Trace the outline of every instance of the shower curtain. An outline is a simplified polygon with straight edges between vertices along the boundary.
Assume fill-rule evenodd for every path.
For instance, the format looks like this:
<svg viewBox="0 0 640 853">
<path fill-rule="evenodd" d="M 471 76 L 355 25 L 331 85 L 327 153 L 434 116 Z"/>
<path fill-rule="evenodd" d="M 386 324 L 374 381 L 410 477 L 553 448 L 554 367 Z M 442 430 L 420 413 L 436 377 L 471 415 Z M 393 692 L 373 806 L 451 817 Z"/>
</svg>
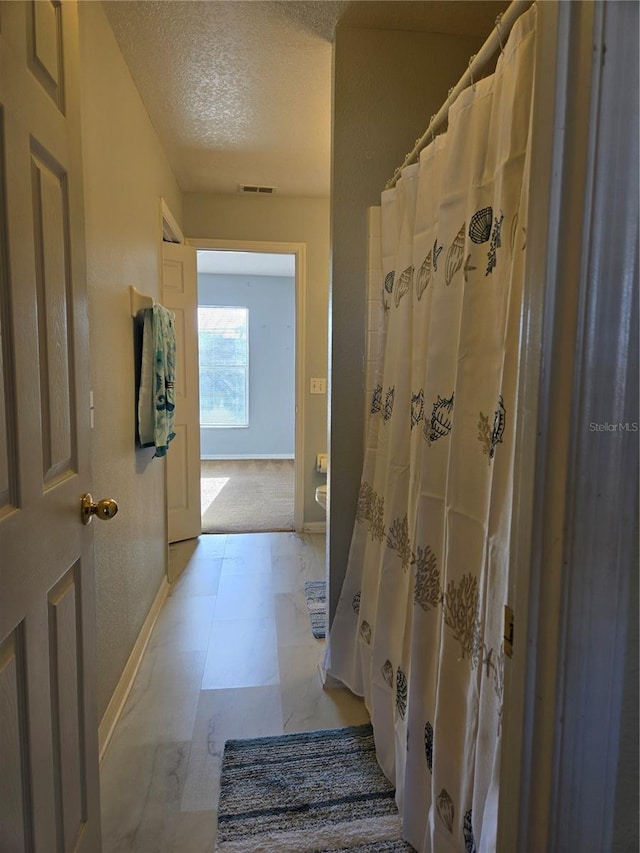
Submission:
<svg viewBox="0 0 640 853">
<path fill-rule="evenodd" d="M 405 168 L 395 188 L 383 193 L 381 249 L 384 281 L 377 383 L 371 402 L 364 467 L 346 576 L 328 642 L 326 670 L 364 698 L 372 719 L 379 764 L 394 783 L 405 837 L 418 851 L 495 851 L 496 842 L 501 720 L 505 664 L 504 605 L 508 603 L 509 555 L 522 284 L 526 243 L 529 145 L 536 13 L 533 6 L 517 20 L 492 76 L 469 86 L 450 107 L 448 130 L 422 151 L 419 163 Z"/>
</svg>

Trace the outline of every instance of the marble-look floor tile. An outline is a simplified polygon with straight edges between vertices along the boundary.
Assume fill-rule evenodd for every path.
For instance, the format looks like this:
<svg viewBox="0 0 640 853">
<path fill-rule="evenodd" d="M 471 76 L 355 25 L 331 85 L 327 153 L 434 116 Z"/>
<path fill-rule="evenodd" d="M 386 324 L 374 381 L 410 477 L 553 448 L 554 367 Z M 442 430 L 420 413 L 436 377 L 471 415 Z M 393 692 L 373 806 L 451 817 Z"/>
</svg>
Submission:
<svg viewBox="0 0 640 853">
<path fill-rule="evenodd" d="M 228 690 L 210 690 L 201 692 L 194 730 L 194 744 L 199 744 L 199 738 L 207 737 L 208 753 L 222 756 L 225 742 L 230 739 L 249 738 L 282 734 L 282 711 L 280 689 L 277 685 Z"/>
<path fill-rule="evenodd" d="M 285 533 L 271 534 L 271 539 L 270 543 L 271 551 L 273 557 L 288 556 L 292 556 L 296 557 L 302 554 L 313 551 L 311 534 L 301 534 L 300 533 Z"/>
<path fill-rule="evenodd" d="M 279 646 L 286 646 L 309 645 L 319 649 L 324 645 L 324 641 L 318 639 L 313 636 L 310 617 L 304 594 L 299 592 L 279 593 L 274 595 L 277 637 Z"/>
<path fill-rule="evenodd" d="M 318 564 L 324 567 L 325 563 L 326 549 L 326 533 L 303 533 L 304 549 L 312 553 Z"/>
<path fill-rule="evenodd" d="M 308 550 L 300 550 L 296 553 L 272 555 L 272 573 L 273 589 L 275 593 L 289 593 L 302 591 L 306 580 L 319 580 L 325 578 L 324 571 L 319 565 L 314 553 Z"/>
<path fill-rule="evenodd" d="M 322 690 L 318 668 L 326 644 L 313 638 L 304 596 L 304 582 L 325 577 L 325 534 L 275 533 L 207 536 L 170 546 L 171 570 L 181 571 L 161 612 L 134 685 L 101 768 L 103 821 L 105 829 L 104 853 L 213 853 L 220 769 L 225 740 L 355 724 L 369 719 L 362 701 L 345 690 Z M 238 613 L 245 617 L 252 612 L 260 618 L 233 618 Z"/>
<path fill-rule="evenodd" d="M 221 574 L 222 557 L 211 557 L 189 562 L 181 575 L 170 590 L 170 596 L 207 596 L 216 595 Z"/>
<path fill-rule="evenodd" d="M 257 575 L 258 574 L 269 574 L 271 570 L 271 555 L 269 550 L 264 548 L 259 548 L 244 552 L 237 552 L 230 554 L 225 554 L 222 565 L 222 575 L 245 574 Z"/>
<path fill-rule="evenodd" d="M 228 543 L 228 538 L 227 534 L 209 534 L 202 535 L 196 540 L 197 544 L 193 557 L 198 560 L 202 558 L 223 557 Z"/>
<path fill-rule="evenodd" d="M 159 743 L 134 747 L 112 743 L 101 767 L 101 786 L 103 853 L 173 853 L 190 747 L 190 743 Z"/>
<path fill-rule="evenodd" d="M 269 618 L 273 619 L 275 614 L 271 578 L 269 573 L 264 574 L 222 574 L 219 584 L 214 618 L 218 620 Z"/>
<path fill-rule="evenodd" d="M 345 689 L 323 690 L 318 669 L 318 664 L 322 656 L 322 651 L 313 649 L 308 646 L 286 646 L 279 649 L 280 669 L 282 673 L 281 689 L 284 732 L 308 731 L 362 724 L 370 720 L 362 699 Z"/>
<path fill-rule="evenodd" d="M 170 579 L 176 582 L 187 565 L 223 558 L 226 545 L 226 534 L 211 536 L 202 536 L 197 539 L 186 540 L 169 544 L 169 551 Z"/>
<path fill-rule="evenodd" d="M 217 812 L 212 810 L 206 811 L 184 811 L 179 814 L 172 853 L 213 853 L 217 831 Z"/>
<path fill-rule="evenodd" d="M 271 538 L 273 534 L 267 533 L 250 533 L 248 534 L 228 534 L 227 539 L 224 556 L 229 557 L 243 556 L 261 552 L 271 553 Z"/>
<path fill-rule="evenodd" d="M 239 689 L 205 691 L 201 693 L 195 722 L 187 775 L 181 808 L 186 811 L 194 811 L 216 809 L 218 804 L 220 772 L 225 742 L 230 739 L 247 738 L 282 734 L 282 712 L 279 686 L 270 686 Z"/>
<path fill-rule="evenodd" d="M 161 646 L 146 652 L 113 736 L 114 742 L 125 742 L 132 745 L 177 741 L 190 741 L 200 692 L 206 653 L 201 651 L 175 651 Z"/>
<path fill-rule="evenodd" d="M 279 676 L 275 620 L 268 618 L 258 619 L 220 620 L 214 619 L 202 682 L 202 690 L 239 687 L 263 686 L 278 683 Z"/>
<path fill-rule="evenodd" d="M 270 548 L 273 555 L 284 553 L 292 553 L 298 548 L 303 541 L 303 535 L 293 532 L 287 532 L 285 533 L 274 533 L 270 535 Z"/>
<path fill-rule="evenodd" d="M 216 600 L 215 596 L 184 596 L 176 595 L 167 599 L 159 615 L 148 645 L 149 649 L 164 647 L 170 650 L 191 651 L 207 651 Z"/>
</svg>

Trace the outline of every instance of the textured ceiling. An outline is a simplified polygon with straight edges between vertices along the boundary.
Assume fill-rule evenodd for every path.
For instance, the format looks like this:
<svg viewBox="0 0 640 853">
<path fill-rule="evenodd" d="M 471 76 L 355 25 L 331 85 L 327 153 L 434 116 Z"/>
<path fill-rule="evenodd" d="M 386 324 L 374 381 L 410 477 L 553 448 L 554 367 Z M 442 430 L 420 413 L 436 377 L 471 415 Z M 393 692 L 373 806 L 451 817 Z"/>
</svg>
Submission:
<svg viewBox="0 0 640 853">
<path fill-rule="evenodd" d="M 276 186 L 278 194 L 300 196 L 328 196 L 330 180 L 331 48 L 336 22 L 348 26 L 415 30 L 481 36 L 489 33 L 498 12 L 508 4 L 486 0 L 416 0 L 336 2 L 332 0 L 188 0 L 104 0 L 103 6 L 129 68 L 182 191 L 235 193 L 239 184 Z"/>
</svg>

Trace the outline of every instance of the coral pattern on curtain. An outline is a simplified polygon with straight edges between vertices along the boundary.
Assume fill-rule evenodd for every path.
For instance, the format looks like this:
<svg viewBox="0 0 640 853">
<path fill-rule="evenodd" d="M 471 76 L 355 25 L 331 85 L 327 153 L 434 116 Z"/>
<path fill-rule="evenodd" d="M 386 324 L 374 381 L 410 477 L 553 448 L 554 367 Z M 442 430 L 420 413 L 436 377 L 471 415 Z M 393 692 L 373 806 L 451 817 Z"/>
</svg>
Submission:
<svg viewBox="0 0 640 853">
<path fill-rule="evenodd" d="M 406 839 L 419 851 L 495 851 L 496 841 L 501 719 L 504 681 L 503 612 L 507 600 L 522 283 L 525 258 L 530 118 L 533 79 L 535 12 L 533 7 L 517 20 L 493 75 L 467 88 L 450 108 L 448 130 L 422 151 L 419 164 L 405 168 L 395 188 L 383 193 L 381 246 L 384 283 L 377 385 L 372 399 L 363 474 L 346 577 L 328 642 L 327 671 L 365 699 L 373 722 L 378 760 L 395 787 Z"/>
</svg>

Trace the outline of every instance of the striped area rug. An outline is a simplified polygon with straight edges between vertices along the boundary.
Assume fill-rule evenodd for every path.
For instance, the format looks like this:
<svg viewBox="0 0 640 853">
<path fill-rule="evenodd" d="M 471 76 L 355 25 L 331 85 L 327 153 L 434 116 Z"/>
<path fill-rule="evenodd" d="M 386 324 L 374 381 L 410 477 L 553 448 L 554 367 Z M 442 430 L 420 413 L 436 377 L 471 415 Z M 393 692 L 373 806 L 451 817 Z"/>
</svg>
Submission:
<svg viewBox="0 0 640 853">
<path fill-rule="evenodd" d="M 381 771 L 376 761 L 372 728 L 368 725 L 247 740 L 234 740 L 226 742 L 222 768 L 216 852 L 221 853 L 330 853 L 409 853 L 414 849 L 401 839 L 401 826 L 394 799 L 394 788 Z"/>
<path fill-rule="evenodd" d="M 307 581 L 304 586 L 306 603 L 308 608 L 313 636 L 317 639 L 324 639 L 326 636 L 326 580 L 320 580 L 318 581 Z"/>
</svg>

